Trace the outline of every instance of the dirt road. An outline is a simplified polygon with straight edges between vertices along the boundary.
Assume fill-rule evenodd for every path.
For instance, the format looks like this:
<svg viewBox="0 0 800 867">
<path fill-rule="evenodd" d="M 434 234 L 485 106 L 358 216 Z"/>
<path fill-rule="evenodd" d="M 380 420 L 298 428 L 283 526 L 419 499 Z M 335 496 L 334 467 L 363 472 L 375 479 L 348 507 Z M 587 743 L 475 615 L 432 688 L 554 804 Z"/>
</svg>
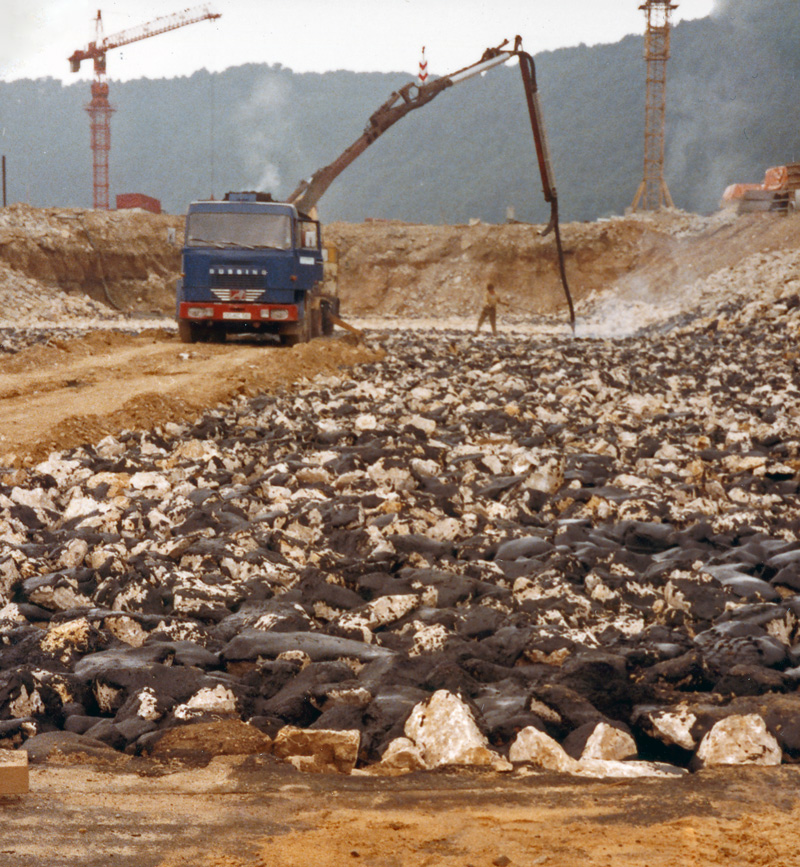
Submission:
<svg viewBox="0 0 800 867">
<path fill-rule="evenodd" d="M 184 345 L 167 330 L 153 330 L 136 335 L 100 330 L 81 338 L 66 340 L 51 339 L 46 345 L 29 348 L 0 361 L 0 466 L 27 466 L 47 456 L 51 451 L 94 442 L 125 429 L 148 429 L 171 422 L 193 420 L 204 411 L 236 397 L 280 388 L 320 373 L 327 373 L 378 357 L 379 352 L 364 346 L 356 346 L 344 339 L 321 339 L 289 349 L 252 342 Z"/>
<path fill-rule="evenodd" d="M 219 756 L 204 767 L 180 767 L 143 759 L 120 757 L 113 761 L 77 765 L 67 761 L 32 766 L 30 795 L 0 798 L 0 863 L 9 867 L 235 867 L 341 867 L 348 864 L 376 867 L 639 867 L 683 867 L 687 865 L 764 865 L 790 867 L 800 864 L 795 842 L 800 831 L 797 767 L 716 769 L 675 780 L 584 781 L 539 771 L 521 775 L 453 771 L 393 777 L 303 775 L 267 756 Z"/>
</svg>

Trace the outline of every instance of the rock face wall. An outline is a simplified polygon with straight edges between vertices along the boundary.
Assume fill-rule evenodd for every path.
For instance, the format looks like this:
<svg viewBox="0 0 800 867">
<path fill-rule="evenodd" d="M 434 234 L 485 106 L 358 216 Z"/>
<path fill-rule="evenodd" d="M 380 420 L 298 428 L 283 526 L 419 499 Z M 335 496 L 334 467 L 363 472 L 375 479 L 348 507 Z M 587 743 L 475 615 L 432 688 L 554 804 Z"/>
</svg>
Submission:
<svg viewBox="0 0 800 867">
<path fill-rule="evenodd" d="M 520 312 L 550 313 L 565 305 L 553 234 L 541 237 L 543 226 L 523 225 L 425 226 L 376 222 L 356 225 L 333 224 L 325 235 L 340 248 L 339 288 L 348 311 L 357 316 L 378 314 L 403 316 L 458 315 L 478 308 L 487 282 L 494 282 L 501 296 Z M 648 244 L 642 240 L 647 234 L 646 226 L 635 223 L 582 226 L 576 223 L 564 227 L 565 260 L 576 298 L 606 287 L 639 264 Z"/>
<path fill-rule="evenodd" d="M 337 245 L 340 255 L 340 293 L 347 314 L 449 315 L 475 307 L 488 280 L 494 280 L 520 312 L 549 312 L 564 303 L 552 236 L 540 237 L 541 226 L 520 225 L 432 227 L 376 222 L 355 225 L 335 224 L 326 228 L 325 239 Z M 17 205 L 0 212 L 0 285 L 10 292 L 26 282 L 126 309 L 173 311 L 174 286 L 179 273 L 184 219 L 141 212 L 106 212 L 49 209 L 39 210 Z M 565 227 L 566 256 L 577 297 L 602 288 L 636 266 L 642 255 L 640 240 L 649 233 L 645 224 Z M 168 243 L 168 232 L 174 232 L 175 243 Z"/>
<path fill-rule="evenodd" d="M 23 314 L 29 317 L 45 305 L 40 296 L 59 292 L 80 300 L 91 299 L 108 308 L 171 311 L 174 307 L 174 286 L 180 271 L 180 251 L 183 235 L 183 218 L 138 211 L 108 212 L 73 209 L 36 209 L 23 205 L 13 205 L 0 211 L 0 288 L 6 301 L 1 319 L 14 319 Z M 174 233 L 175 241 L 170 243 L 170 229 Z M 10 295 L 16 303 L 9 305 Z"/>
<path fill-rule="evenodd" d="M 191 424 L 133 433 L 52 457 L 31 471 L 5 472 L 0 489 L 0 736 L 10 746 L 58 728 L 133 752 L 151 749 L 165 733 L 188 723 L 230 718 L 247 721 L 290 750 L 308 751 L 313 741 L 295 731 L 349 732 L 338 739 L 325 735 L 327 766 L 354 761 L 408 767 L 463 761 L 501 766 L 508 758 L 583 773 L 606 773 L 635 756 L 660 774 L 710 763 L 800 758 L 800 462 L 798 356 L 785 339 L 800 328 L 800 300 L 787 294 L 760 307 L 747 297 L 733 298 L 714 320 L 687 312 L 680 328 L 616 340 L 465 336 L 462 332 L 373 334 L 387 351 L 385 360 L 314 381 L 295 392 L 240 400 Z"/>
</svg>

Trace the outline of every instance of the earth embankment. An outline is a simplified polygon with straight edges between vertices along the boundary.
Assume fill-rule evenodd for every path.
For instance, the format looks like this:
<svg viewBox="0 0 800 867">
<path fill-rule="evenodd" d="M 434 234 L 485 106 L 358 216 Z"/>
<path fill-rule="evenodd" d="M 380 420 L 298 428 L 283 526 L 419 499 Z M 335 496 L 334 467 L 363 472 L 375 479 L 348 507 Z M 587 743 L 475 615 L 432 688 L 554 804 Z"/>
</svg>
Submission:
<svg viewBox="0 0 800 867">
<path fill-rule="evenodd" d="M 350 316 L 455 316 L 474 313 L 487 281 L 496 283 L 512 315 L 563 314 L 565 307 L 553 234 L 543 235 L 544 226 L 526 224 L 434 226 L 378 221 L 357 224 L 334 223 L 326 227 L 326 241 L 338 248 L 339 286 L 344 312 Z M 0 293 L 5 297 L 0 322 L 60 324 L 67 316 L 83 315 L 103 318 L 118 312 L 173 314 L 175 281 L 179 277 L 183 218 L 134 210 L 105 212 L 71 209 L 36 209 L 16 204 L 0 212 Z M 638 215 L 595 222 L 565 224 L 562 229 L 567 275 L 575 301 L 608 291 L 637 291 L 663 296 L 755 254 L 785 249 L 796 243 L 799 218 L 777 219 L 758 214 L 740 218 L 725 212 L 705 218 L 673 211 L 658 215 Z"/>
</svg>

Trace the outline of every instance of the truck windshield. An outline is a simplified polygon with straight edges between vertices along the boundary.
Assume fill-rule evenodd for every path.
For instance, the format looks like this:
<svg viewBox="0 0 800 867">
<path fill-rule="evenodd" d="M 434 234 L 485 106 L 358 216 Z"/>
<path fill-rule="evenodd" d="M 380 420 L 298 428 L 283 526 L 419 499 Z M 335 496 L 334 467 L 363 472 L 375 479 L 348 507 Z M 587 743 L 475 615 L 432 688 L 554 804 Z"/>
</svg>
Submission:
<svg viewBox="0 0 800 867">
<path fill-rule="evenodd" d="M 189 215 L 187 230 L 187 246 L 238 247 L 253 248 L 264 247 L 284 250 L 292 248 L 290 216 L 277 214 L 239 213 L 217 213 L 197 212 Z"/>
</svg>

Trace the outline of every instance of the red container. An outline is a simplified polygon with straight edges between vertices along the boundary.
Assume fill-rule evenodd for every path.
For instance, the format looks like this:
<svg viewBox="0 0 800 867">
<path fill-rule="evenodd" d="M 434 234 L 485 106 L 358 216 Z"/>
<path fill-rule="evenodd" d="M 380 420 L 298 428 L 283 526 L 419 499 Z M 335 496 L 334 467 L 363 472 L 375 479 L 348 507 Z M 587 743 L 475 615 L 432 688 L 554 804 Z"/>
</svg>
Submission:
<svg viewBox="0 0 800 867">
<path fill-rule="evenodd" d="M 161 205 L 160 200 L 154 198 L 140 193 L 129 193 L 116 195 L 116 207 L 118 210 L 123 209 L 140 208 L 156 214 L 161 214 Z"/>
</svg>

